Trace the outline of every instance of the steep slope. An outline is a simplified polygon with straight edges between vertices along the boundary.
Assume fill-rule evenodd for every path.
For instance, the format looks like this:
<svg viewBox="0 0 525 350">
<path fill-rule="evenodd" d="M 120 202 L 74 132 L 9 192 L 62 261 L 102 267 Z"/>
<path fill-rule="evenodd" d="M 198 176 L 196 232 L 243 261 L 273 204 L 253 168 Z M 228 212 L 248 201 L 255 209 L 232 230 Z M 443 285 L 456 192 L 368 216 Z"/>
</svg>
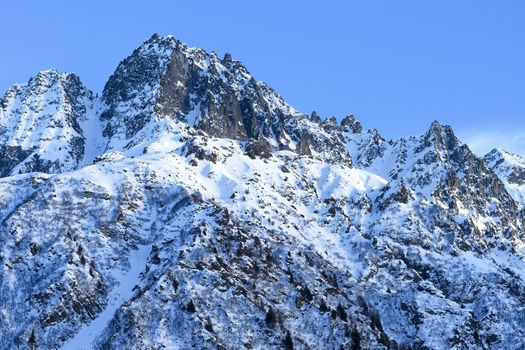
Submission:
<svg viewBox="0 0 525 350">
<path fill-rule="evenodd" d="M 104 134 L 109 140 L 107 150 L 130 149 L 134 147 L 139 149 L 155 138 L 157 131 L 170 129 L 175 121 L 182 121 L 205 132 L 211 136 L 251 141 L 255 143 L 253 151 L 262 154 L 264 150 L 293 150 L 300 154 L 325 156 L 325 150 L 330 148 L 331 154 L 346 162 L 351 162 L 339 143 L 331 139 L 319 123 L 314 123 L 288 105 L 276 92 L 263 82 L 256 81 L 242 64 L 227 54 L 221 60 L 214 52 L 209 53 L 201 49 L 191 48 L 171 36 L 163 37 L 154 35 L 120 64 L 105 86 L 102 98 L 107 107 L 102 114 L 102 119 L 107 121 Z"/>
<path fill-rule="evenodd" d="M 380 150 L 368 153 L 377 156 L 366 158 L 370 168 L 374 167 L 390 180 L 377 198 L 376 217 L 365 230 L 375 234 L 376 250 L 372 260 L 378 265 L 367 277 L 375 288 L 369 290 L 370 302 L 380 313 L 384 331 L 399 343 L 419 344 L 432 348 L 500 348 L 521 346 L 521 341 L 513 332 L 522 328 L 523 295 L 523 227 L 516 204 L 494 172 L 456 138 L 450 127 L 434 124 L 423 136 L 387 142 L 377 137 L 363 141 L 366 150 Z M 483 288 L 491 284 L 490 293 Z M 510 282 L 513 288 L 502 287 Z M 518 322 L 506 323 L 507 318 Z M 434 310 L 440 310 L 437 317 Z"/>
<path fill-rule="evenodd" d="M 426 133 L 418 137 L 405 138 L 394 141 L 385 141 L 375 132 L 359 135 L 348 143 L 350 154 L 358 154 L 356 165 L 391 180 L 389 194 L 384 195 L 384 201 L 388 201 L 392 193 L 403 193 L 408 201 L 410 189 L 414 192 L 414 198 L 419 197 L 445 210 L 459 228 L 466 234 L 465 239 L 470 240 L 469 245 L 482 249 L 487 246 L 494 246 L 508 240 L 512 246 L 521 245 L 523 225 L 518 219 L 519 215 L 518 205 L 507 191 L 504 184 L 495 172 L 458 140 L 449 126 L 443 126 L 435 121 Z"/>
<path fill-rule="evenodd" d="M 266 160 L 243 155 L 241 143 L 182 132 L 150 146 L 155 152 L 119 160 L 103 160 L 76 172 L 35 181 L 27 177 L 27 198 L 3 220 L 3 231 L 10 232 L 2 256 L 7 267 L 1 280 L 12 281 L 2 289 L 2 303 L 16 321 L 17 330 L 5 338 L 3 348 L 32 341 L 42 347 L 51 347 L 74 335 L 82 324 L 101 332 L 88 337 L 100 344 L 94 348 L 153 348 L 162 345 L 168 348 L 232 348 L 253 347 L 280 348 L 290 340 L 296 348 L 338 348 L 361 344 L 363 348 L 411 346 L 435 348 L 490 347 L 511 348 L 523 339 L 523 261 L 521 255 L 513 251 L 475 252 L 464 246 L 468 239 L 458 226 L 445 227 L 448 213 L 409 192 L 408 197 L 394 196 L 384 205 L 385 180 L 364 171 L 328 164 L 283 151 Z M 148 253 L 144 265 L 128 265 L 137 248 Z M 89 324 L 108 314 L 112 315 L 106 328 Z M 111 302 L 116 292 L 131 298 L 118 306 Z M 124 283 L 120 275 L 139 281 L 136 288 Z M 40 264 L 53 267 L 53 273 L 34 268 Z M 81 343 L 87 338 L 74 338 L 68 345 Z M 40 215 L 24 220 L 39 207 Z M 5 178 L 5 185 L 22 179 Z"/>
<path fill-rule="evenodd" d="M 11 315 L 11 323 L 2 325 L 4 330 L 10 329 L 2 340 L 2 347 L 34 343 L 41 347 L 50 348 L 70 337 L 83 324 L 87 324 L 112 305 L 110 297 L 123 285 L 117 276 L 130 268 L 128 258 L 137 247 L 147 247 L 147 265 L 138 268 L 140 284 L 125 291 L 132 298 L 117 307 L 113 320 L 98 341 L 101 347 L 117 348 L 130 347 L 148 348 L 160 344 L 170 347 L 179 342 L 183 348 L 223 346 L 237 348 L 242 344 L 281 346 L 290 332 L 292 340 L 313 347 L 352 344 L 352 334 L 364 334 L 372 344 L 379 342 L 351 287 L 354 266 L 347 261 L 337 228 L 330 224 L 331 210 L 327 210 L 322 201 L 356 199 L 382 186 L 385 181 L 369 173 L 299 158 L 295 154 L 286 152 L 265 162 L 242 154 L 242 144 L 227 140 L 214 140 L 195 136 L 194 140 L 179 144 L 171 152 L 147 154 L 118 161 L 102 161 L 78 171 L 53 177 L 26 194 L 25 202 L 3 218 L 2 232 L 9 232 L 1 254 L 5 267 L 2 277 L 1 301 L 2 311 Z M 198 144 L 213 160 L 200 159 L 188 146 Z M 326 331 L 320 337 L 315 329 L 318 320 L 324 320 Z M 44 208 L 30 220 L 24 219 L 38 208 Z M 300 340 L 294 334 L 310 334 L 308 339 Z M 2 181 L 9 186 L 15 179 L 7 178 Z M 340 291 L 332 286 L 342 284 Z M 356 331 L 362 327 L 368 331 Z"/>
<path fill-rule="evenodd" d="M 8 90 L 0 102 L 0 176 L 37 171 L 49 173 L 61 172 L 74 169 L 82 162 L 85 153 L 86 143 L 86 136 L 82 128 L 82 124 L 92 117 L 93 95 L 88 89 L 84 87 L 77 76 L 73 74 L 62 74 L 53 69 L 41 72 L 29 80 L 27 84 L 15 85 Z"/>
<path fill-rule="evenodd" d="M 117 66 L 99 101 L 72 75 L 44 71 L 24 86 L 14 86 L 3 99 L 0 111 L 2 144 L 22 150 L 0 165 L 0 331 L 0 349 L 510 349 L 525 347 L 525 255 L 521 181 L 525 161 L 502 151 L 494 151 L 480 160 L 454 134 L 452 129 L 435 121 L 424 135 L 386 141 L 377 130 L 365 130 L 352 114 L 341 121 L 297 112 L 266 84 L 256 81 L 239 61 L 190 47 L 173 38 L 154 35 Z"/>
<path fill-rule="evenodd" d="M 508 191 L 519 204 L 522 208 L 525 203 L 525 159 L 517 155 L 501 149 L 494 149 L 486 155 L 485 154 L 484 160 L 489 167 L 491 167 L 504 183 Z"/>
</svg>

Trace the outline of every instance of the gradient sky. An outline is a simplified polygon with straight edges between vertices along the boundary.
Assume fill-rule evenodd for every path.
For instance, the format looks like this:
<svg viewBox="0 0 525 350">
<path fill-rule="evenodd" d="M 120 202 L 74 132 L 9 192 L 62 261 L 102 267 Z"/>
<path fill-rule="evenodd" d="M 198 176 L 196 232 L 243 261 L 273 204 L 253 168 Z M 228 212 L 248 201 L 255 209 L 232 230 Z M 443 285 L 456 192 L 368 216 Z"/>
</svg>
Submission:
<svg viewBox="0 0 525 350">
<path fill-rule="evenodd" d="M 153 33 L 172 34 L 189 45 L 215 51 L 220 55 L 229 52 L 244 63 L 256 78 L 267 82 L 298 110 L 308 113 L 315 109 L 323 117 L 334 115 L 339 118 L 352 112 L 368 128 L 376 128 L 387 138 L 424 133 L 434 119 L 453 126 L 459 136 L 479 154 L 498 146 L 525 155 L 525 2 L 521 0 L 489 1 L 480 0 L 410 1 L 405 0 L 319 1 L 158 1 L 21 1 L 3 3 L 0 14 L 1 51 L 0 58 L 0 95 L 13 83 L 24 82 L 38 71 L 54 67 L 62 71 L 75 71 L 88 87 L 99 93 L 118 63 Z"/>
</svg>

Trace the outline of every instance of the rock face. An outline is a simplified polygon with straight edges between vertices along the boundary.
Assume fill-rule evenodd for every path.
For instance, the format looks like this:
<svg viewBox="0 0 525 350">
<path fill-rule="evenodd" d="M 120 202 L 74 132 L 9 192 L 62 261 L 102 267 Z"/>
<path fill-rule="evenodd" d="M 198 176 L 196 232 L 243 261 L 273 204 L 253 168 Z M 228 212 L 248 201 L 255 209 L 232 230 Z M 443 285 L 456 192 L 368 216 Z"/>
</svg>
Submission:
<svg viewBox="0 0 525 350">
<path fill-rule="evenodd" d="M 98 99 L 73 75 L 49 70 L 9 90 L 0 103 L 0 349 L 523 349 L 525 336 L 524 184 L 525 160 L 502 150 L 494 150 L 481 160 L 456 137 L 452 129 L 435 121 L 423 135 L 387 141 L 375 130 L 365 130 L 352 114 L 342 120 L 298 113 L 267 85 L 254 79 L 243 65 L 227 54 L 221 60 L 216 54 L 189 47 L 174 38 L 154 35 L 120 63 Z"/>
<path fill-rule="evenodd" d="M 136 145 L 151 141 L 152 130 L 164 130 L 175 121 L 180 121 L 213 137 L 246 140 L 264 138 L 277 150 L 292 150 L 304 155 L 310 155 L 314 152 L 322 155 L 327 148 L 333 149 L 341 146 L 318 125 L 311 122 L 307 116 L 297 112 L 291 107 L 272 89 L 264 83 L 254 79 L 243 65 L 228 54 L 221 60 L 214 52 L 209 53 L 201 49 L 191 48 L 171 36 L 163 37 L 154 35 L 120 64 L 105 86 L 102 98 L 106 107 L 100 116 L 106 123 L 103 134 L 109 139 L 107 149 L 129 149 Z M 343 157 L 346 153 L 341 147 L 338 156 Z M 352 161 L 346 157 L 345 162 Z"/>
<path fill-rule="evenodd" d="M 107 136 L 112 137 L 119 134 L 126 140 L 133 139 L 139 131 L 151 123 L 161 120 L 178 120 L 183 121 L 206 132 L 211 136 L 245 140 L 264 134 L 269 137 L 272 130 L 272 121 L 282 125 L 282 119 L 299 114 L 285 103 L 281 97 L 265 84 L 255 80 L 241 63 L 232 59 L 230 55 L 226 55 L 222 60 L 214 53 L 209 53 L 201 49 L 190 48 L 173 37 L 162 37 L 154 35 L 120 64 L 115 73 L 109 80 L 104 90 L 103 98 L 109 108 L 101 115 L 109 122 L 105 131 Z"/>
</svg>

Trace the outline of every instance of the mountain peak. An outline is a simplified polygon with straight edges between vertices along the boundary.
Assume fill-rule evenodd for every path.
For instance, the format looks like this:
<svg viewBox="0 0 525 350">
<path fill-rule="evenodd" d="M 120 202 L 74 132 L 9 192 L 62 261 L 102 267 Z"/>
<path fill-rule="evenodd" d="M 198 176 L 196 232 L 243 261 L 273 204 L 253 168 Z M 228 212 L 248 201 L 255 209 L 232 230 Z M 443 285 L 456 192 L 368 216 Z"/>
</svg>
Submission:
<svg viewBox="0 0 525 350">
<path fill-rule="evenodd" d="M 361 123 L 357 120 L 353 114 L 350 114 L 342 119 L 341 124 L 342 129 L 346 131 L 349 131 L 353 133 L 361 133 L 363 130 Z"/>
<path fill-rule="evenodd" d="M 223 137 L 241 140 L 256 139 L 261 135 L 265 137 L 281 134 L 286 119 L 298 115 L 276 92 L 264 83 L 256 81 L 241 63 L 232 59 L 227 53 L 221 61 L 215 52 L 208 52 L 202 49 L 191 48 L 170 36 L 153 35 L 120 64 L 105 86 L 102 98 L 108 108 L 102 113 L 102 119 L 106 121 L 105 136 L 120 143 L 125 142 L 131 146 L 141 141 L 132 141 L 137 133 L 151 123 L 164 122 L 183 122 L 207 132 L 210 136 Z M 294 141 L 277 138 L 276 142 L 283 148 Z M 130 101 L 142 101 L 142 105 L 136 106 Z M 294 143 L 299 143 L 299 135 Z"/>
<path fill-rule="evenodd" d="M 58 92 L 58 90 L 68 91 L 72 89 L 76 90 L 83 89 L 88 94 L 93 94 L 86 88 L 85 88 L 79 77 L 75 73 L 69 72 L 61 72 L 55 68 L 45 70 L 41 71 L 29 78 L 28 82 L 25 84 L 17 84 L 20 86 L 24 86 L 35 94 L 42 94 L 54 89 Z"/>
<path fill-rule="evenodd" d="M 53 68 L 48 68 L 50 69 L 43 70 L 37 73 L 36 76 L 60 76 L 62 73 L 57 70 L 59 69 Z"/>
<path fill-rule="evenodd" d="M 487 163 L 491 163 L 501 161 L 505 161 L 511 164 L 514 164 L 525 167 L 525 158 L 519 155 L 506 150 L 502 148 L 494 148 L 483 157 Z"/>
<path fill-rule="evenodd" d="M 154 41 L 159 40 L 161 39 L 161 35 L 155 32 L 156 33 L 153 33 L 151 37 L 148 40 Z"/>
<path fill-rule="evenodd" d="M 428 131 L 429 134 L 435 134 L 433 135 L 442 134 L 446 134 L 449 136 L 455 136 L 452 127 L 449 125 L 445 125 L 441 124 L 438 120 L 434 120 L 431 124 L 431 125 Z"/>
<path fill-rule="evenodd" d="M 61 73 L 55 69 L 49 69 L 40 72 L 30 78 L 26 84 L 18 84 L 8 90 L 1 101 L 0 130 L 0 176 L 17 173 L 22 173 L 38 171 L 52 173 L 75 169 L 84 155 L 84 144 L 85 138 L 81 126 L 89 117 L 93 102 L 93 93 L 83 85 L 77 75 L 70 73 Z"/>
<path fill-rule="evenodd" d="M 231 54 L 227 52 L 224 55 L 222 60 L 225 62 L 233 62 L 233 59 Z"/>
<path fill-rule="evenodd" d="M 523 206 L 525 206 L 525 158 L 500 148 L 495 148 L 485 155 L 483 159 L 486 164 L 493 170 L 504 183 L 507 189 L 514 199 Z"/>
<path fill-rule="evenodd" d="M 178 40 L 172 35 L 161 35 L 158 33 L 154 33 L 141 45 L 148 43 L 169 42 L 178 42 Z"/>
<path fill-rule="evenodd" d="M 59 72 L 56 68 L 53 68 L 49 69 L 40 71 L 29 79 L 28 81 L 28 85 L 32 85 L 41 84 L 47 82 L 55 83 L 58 82 L 66 77 L 68 73 L 63 73 Z"/>
<path fill-rule="evenodd" d="M 456 136 L 451 126 L 447 125 L 442 125 L 436 120 L 432 122 L 432 123 L 429 129 L 423 136 L 424 141 L 420 147 L 421 150 L 432 145 L 438 151 L 447 153 L 453 150 L 462 144 L 460 140 Z"/>
</svg>

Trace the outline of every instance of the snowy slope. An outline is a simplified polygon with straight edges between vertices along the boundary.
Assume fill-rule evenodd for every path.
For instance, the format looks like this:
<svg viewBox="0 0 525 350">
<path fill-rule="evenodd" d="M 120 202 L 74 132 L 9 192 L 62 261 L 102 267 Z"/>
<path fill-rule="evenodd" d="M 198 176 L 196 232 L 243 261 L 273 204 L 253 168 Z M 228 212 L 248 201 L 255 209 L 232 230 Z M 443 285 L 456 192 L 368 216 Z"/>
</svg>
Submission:
<svg viewBox="0 0 525 350">
<path fill-rule="evenodd" d="M 298 113 L 267 85 L 254 79 L 244 66 L 227 54 L 221 60 L 215 53 L 189 47 L 173 37 L 154 35 L 123 60 L 109 79 L 99 100 L 72 74 L 62 74 L 52 70 L 40 73 L 26 84 L 13 86 L 0 102 L 0 326 L 0 349 L 522 349 L 525 336 L 525 262 L 523 192 L 525 160 L 498 149 L 479 159 L 455 135 L 451 127 L 434 122 L 422 135 L 387 141 L 375 130 L 365 130 L 352 114 L 341 121 Z"/>
<path fill-rule="evenodd" d="M 492 168 L 505 184 L 506 188 L 516 201 L 522 206 L 525 204 L 525 159 L 517 155 L 501 149 L 494 149 L 486 155 L 484 159 L 488 166 Z"/>
<path fill-rule="evenodd" d="M 63 74 L 53 69 L 41 72 L 29 80 L 27 84 L 15 85 L 8 90 L 0 102 L 0 139 L 1 165 L 0 176 L 34 171 L 57 172 L 75 169 L 84 157 L 85 147 L 85 137 L 82 126 L 88 119 L 92 119 L 93 97 L 92 93 L 84 87 L 77 76 L 73 74 Z"/>
</svg>

